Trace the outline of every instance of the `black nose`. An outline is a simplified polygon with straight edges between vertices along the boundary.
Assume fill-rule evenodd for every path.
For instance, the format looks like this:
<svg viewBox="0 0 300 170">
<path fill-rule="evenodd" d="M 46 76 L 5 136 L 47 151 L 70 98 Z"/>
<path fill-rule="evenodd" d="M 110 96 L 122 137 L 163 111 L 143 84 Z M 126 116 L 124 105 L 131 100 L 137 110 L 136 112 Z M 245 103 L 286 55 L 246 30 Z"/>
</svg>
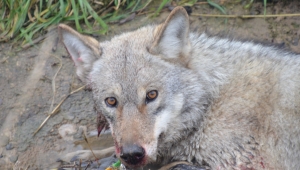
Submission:
<svg viewBox="0 0 300 170">
<path fill-rule="evenodd" d="M 131 165 L 136 165 L 140 163 L 143 159 L 145 155 L 145 151 L 142 146 L 137 145 L 133 144 L 131 145 L 126 145 L 122 147 L 120 156 L 122 160 Z"/>
</svg>

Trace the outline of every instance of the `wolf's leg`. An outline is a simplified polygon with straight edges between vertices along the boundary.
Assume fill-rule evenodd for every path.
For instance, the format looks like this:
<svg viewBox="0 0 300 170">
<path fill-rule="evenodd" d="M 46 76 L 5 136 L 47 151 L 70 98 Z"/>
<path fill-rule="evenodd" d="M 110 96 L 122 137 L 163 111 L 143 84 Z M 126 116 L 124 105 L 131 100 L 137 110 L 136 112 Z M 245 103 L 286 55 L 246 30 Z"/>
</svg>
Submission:
<svg viewBox="0 0 300 170">
<path fill-rule="evenodd" d="M 160 170 L 207 170 L 210 168 L 202 167 L 198 167 L 190 164 L 190 163 L 183 161 L 179 161 L 177 162 L 173 162 L 164 166 L 159 169 Z"/>
<path fill-rule="evenodd" d="M 112 156 L 105 158 L 102 159 L 98 162 L 101 164 L 98 168 L 97 170 L 104 170 L 106 169 L 114 163 L 116 163 L 119 159 L 115 157 L 117 156 L 113 155 Z"/>
<path fill-rule="evenodd" d="M 90 150 L 80 150 L 75 152 L 69 153 L 63 156 L 59 159 L 59 161 L 70 162 L 78 161 L 79 160 L 86 161 L 91 160 L 100 159 L 104 158 L 109 157 L 113 154 L 115 150 L 114 147 L 110 147 L 102 150 L 97 150 L 93 151 L 93 153 Z M 93 154 L 94 152 L 96 159 Z"/>
</svg>

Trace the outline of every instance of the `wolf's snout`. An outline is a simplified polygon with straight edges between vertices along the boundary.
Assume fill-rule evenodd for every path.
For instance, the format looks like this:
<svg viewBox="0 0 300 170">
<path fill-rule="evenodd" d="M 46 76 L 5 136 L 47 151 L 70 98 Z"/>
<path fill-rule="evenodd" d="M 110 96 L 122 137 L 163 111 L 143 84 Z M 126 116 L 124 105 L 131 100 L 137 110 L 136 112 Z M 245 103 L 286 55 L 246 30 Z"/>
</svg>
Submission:
<svg viewBox="0 0 300 170">
<path fill-rule="evenodd" d="M 142 162 L 142 161 L 145 156 L 145 152 L 144 148 L 138 145 L 134 144 L 132 145 L 126 145 L 122 147 L 120 157 L 122 160 L 131 165 L 136 165 Z"/>
</svg>

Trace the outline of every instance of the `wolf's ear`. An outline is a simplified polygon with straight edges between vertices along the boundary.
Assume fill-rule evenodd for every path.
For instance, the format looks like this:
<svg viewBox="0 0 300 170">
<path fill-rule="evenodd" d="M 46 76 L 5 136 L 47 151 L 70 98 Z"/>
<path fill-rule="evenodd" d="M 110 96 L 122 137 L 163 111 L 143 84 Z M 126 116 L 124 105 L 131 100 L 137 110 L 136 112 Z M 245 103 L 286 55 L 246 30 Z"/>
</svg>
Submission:
<svg viewBox="0 0 300 170">
<path fill-rule="evenodd" d="M 87 83 L 87 77 L 92 68 L 92 66 L 95 60 L 100 57 L 101 53 L 99 43 L 98 41 L 91 37 L 83 35 L 72 29 L 72 28 L 68 26 L 63 24 L 59 24 L 58 26 L 58 30 L 59 36 L 65 47 L 72 58 L 75 64 L 76 68 L 76 72 L 79 77 L 83 82 Z"/>
<path fill-rule="evenodd" d="M 183 57 L 187 56 L 190 50 L 189 35 L 189 19 L 188 15 L 186 11 L 183 7 L 175 7 L 177 8 L 173 9 L 171 13 L 162 26 L 158 28 L 157 32 L 155 34 L 155 40 L 149 50 L 150 53 L 157 55 L 161 54 L 164 59 L 174 61 L 180 61 L 185 60 L 179 57 Z"/>
</svg>

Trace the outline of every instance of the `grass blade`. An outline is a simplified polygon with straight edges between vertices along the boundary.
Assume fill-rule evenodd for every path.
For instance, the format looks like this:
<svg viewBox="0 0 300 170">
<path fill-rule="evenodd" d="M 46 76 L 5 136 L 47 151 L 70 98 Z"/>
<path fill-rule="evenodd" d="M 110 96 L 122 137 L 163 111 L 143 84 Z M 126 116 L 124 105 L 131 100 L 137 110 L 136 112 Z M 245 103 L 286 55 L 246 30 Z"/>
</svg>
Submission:
<svg viewBox="0 0 300 170">
<path fill-rule="evenodd" d="M 78 14 L 79 14 L 77 6 L 75 2 L 75 0 L 71 0 L 72 8 L 73 9 L 75 22 L 76 28 L 79 32 L 82 32 L 82 29 L 79 23 Z"/>
<path fill-rule="evenodd" d="M 100 26 L 104 29 L 98 32 L 102 34 L 103 34 L 107 32 L 108 28 L 107 24 L 103 21 L 93 9 L 90 5 L 91 4 L 87 3 L 86 4 L 87 9 L 92 16 L 100 25 Z"/>
<path fill-rule="evenodd" d="M 222 13 L 226 15 L 226 12 L 224 8 L 216 3 L 212 2 L 211 0 L 207 0 L 207 3 L 212 6 L 216 8 L 222 12 Z"/>
<path fill-rule="evenodd" d="M 59 10 L 60 8 L 59 12 L 60 11 L 59 13 L 61 17 L 64 17 L 66 14 L 66 6 L 64 0 L 59 0 L 59 5 L 60 3 Z"/>
<path fill-rule="evenodd" d="M 264 0 L 264 15 L 266 15 L 266 10 L 267 0 Z"/>
<path fill-rule="evenodd" d="M 23 5 L 25 6 L 21 5 L 16 9 L 20 11 L 14 16 L 12 29 L 11 30 L 9 34 L 9 37 L 13 37 L 20 29 L 23 25 L 25 21 L 27 14 L 28 8 L 30 4 L 30 1 L 28 1 Z"/>
<path fill-rule="evenodd" d="M 88 18 L 88 14 L 86 6 L 88 3 L 87 1 L 81 1 L 79 2 L 81 10 L 83 14 L 82 15 L 83 18 L 85 23 L 89 29 L 92 29 L 92 27 L 87 18 Z"/>
<path fill-rule="evenodd" d="M 163 1 L 158 8 L 155 13 L 154 16 L 157 16 L 165 5 L 169 2 L 171 1 L 169 0 L 163 0 Z"/>
</svg>

